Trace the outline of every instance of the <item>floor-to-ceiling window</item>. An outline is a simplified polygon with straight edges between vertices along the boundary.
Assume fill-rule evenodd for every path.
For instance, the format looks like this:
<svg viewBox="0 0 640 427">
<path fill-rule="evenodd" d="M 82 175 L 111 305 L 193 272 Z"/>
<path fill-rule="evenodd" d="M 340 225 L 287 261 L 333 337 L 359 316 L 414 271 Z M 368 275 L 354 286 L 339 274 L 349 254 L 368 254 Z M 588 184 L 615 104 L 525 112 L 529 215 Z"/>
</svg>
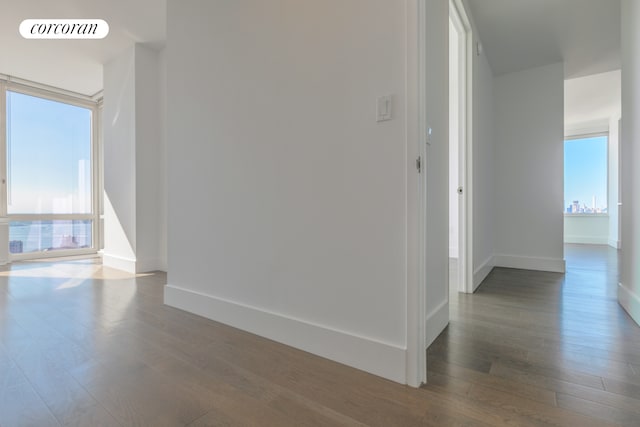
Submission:
<svg viewBox="0 0 640 427">
<path fill-rule="evenodd" d="M 4 89 L 5 113 L 3 118 L 6 130 L 4 152 L 6 159 L 3 177 L 6 191 L 3 197 L 3 213 L 9 222 L 8 239 L 9 251 L 12 259 L 30 258 L 51 255 L 65 255 L 95 252 L 97 247 L 97 238 L 96 144 L 94 121 L 96 106 L 92 101 L 52 93 L 22 85 L 13 85 Z"/>
</svg>

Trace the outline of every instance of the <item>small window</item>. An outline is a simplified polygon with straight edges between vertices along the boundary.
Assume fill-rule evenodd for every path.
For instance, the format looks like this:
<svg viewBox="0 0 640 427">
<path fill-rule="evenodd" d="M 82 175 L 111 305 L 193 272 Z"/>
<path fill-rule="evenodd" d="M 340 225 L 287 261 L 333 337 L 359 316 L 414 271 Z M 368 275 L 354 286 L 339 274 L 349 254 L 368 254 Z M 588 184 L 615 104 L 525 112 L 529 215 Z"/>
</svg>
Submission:
<svg viewBox="0 0 640 427">
<path fill-rule="evenodd" d="M 595 215 L 608 213 L 607 198 L 607 168 L 608 136 L 594 136 L 565 140 L 564 146 L 565 150 L 564 165 L 564 181 L 565 215 Z"/>
</svg>

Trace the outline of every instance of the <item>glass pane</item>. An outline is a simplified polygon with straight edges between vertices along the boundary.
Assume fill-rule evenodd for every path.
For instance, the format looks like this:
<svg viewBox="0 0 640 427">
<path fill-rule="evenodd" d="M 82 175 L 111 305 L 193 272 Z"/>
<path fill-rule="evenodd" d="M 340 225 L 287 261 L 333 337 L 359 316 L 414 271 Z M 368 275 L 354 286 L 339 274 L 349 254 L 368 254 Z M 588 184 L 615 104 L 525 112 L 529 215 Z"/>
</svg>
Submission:
<svg viewBox="0 0 640 427">
<path fill-rule="evenodd" d="M 7 148 L 8 214 L 86 214 L 92 211 L 91 182 L 91 110 L 71 105 L 13 92 L 7 91 Z"/>
<path fill-rule="evenodd" d="M 11 254 L 71 249 L 91 248 L 92 244 L 92 220 L 48 220 L 46 221 L 10 221 L 9 230 L 9 248 Z"/>
<path fill-rule="evenodd" d="M 608 140 L 607 136 L 569 140 L 565 141 L 565 186 L 564 190 L 565 200 L 565 214 L 602 214 L 608 212 L 607 189 L 607 160 Z"/>
</svg>

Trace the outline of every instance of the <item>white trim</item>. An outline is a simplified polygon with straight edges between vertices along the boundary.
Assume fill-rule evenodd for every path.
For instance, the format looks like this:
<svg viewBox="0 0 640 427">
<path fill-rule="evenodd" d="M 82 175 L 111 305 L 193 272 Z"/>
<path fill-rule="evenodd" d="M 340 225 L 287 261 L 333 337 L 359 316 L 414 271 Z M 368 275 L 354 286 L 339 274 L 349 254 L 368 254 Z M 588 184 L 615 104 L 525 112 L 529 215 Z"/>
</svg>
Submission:
<svg viewBox="0 0 640 427">
<path fill-rule="evenodd" d="M 104 90 L 102 89 L 97 92 L 93 95 L 89 97 L 99 105 L 97 106 L 101 106 L 103 102 L 104 94 Z"/>
<path fill-rule="evenodd" d="M 608 118 L 606 119 L 594 120 L 589 122 L 573 124 L 565 127 L 565 140 L 572 139 L 582 139 L 586 137 L 608 136 L 610 123 Z"/>
<path fill-rule="evenodd" d="M 5 218 L 0 218 L 0 241 L 4 241 L 9 242 L 9 225 Z M 11 263 L 11 258 L 9 252 L 9 246 L 7 243 L 7 246 L 0 249 L 0 265 L 6 265 Z"/>
<path fill-rule="evenodd" d="M 17 253 L 13 254 L 9 252 L 9 262 L 51 258 L 60 258 L 69 256 L 73 256 L 94 255 L 98 252 L 92 248 L 81 248 L 79 249 L 59 249 L 47 251 L 40 251 Z"/>
<path fill-rule="evenodd" d="M 103 119 L 102 121 L 103 111 L 102 100 L 101 98 L 92 111 L 92 130 L 93 134 L 92 157 L 93 176 L 92 177 L 92 209 L 95 217 L 94 221 L 93 232 L 94 240 L 93 244 L 95 249 L 100 250 L 104 248 L 104 166 L 103 159 L 104 153 L 103 146 Z"/>
<path fill-rule="evenodd" d="M 196 292 L 173 285 L 166 285 L 164 292 L 164 300 L 167 305 L 193 313 L 228 325 L 335 361 L 359 369 L 367 371 L 396 382 L 406 383 L 405 368 L 406 349 L 396 345 L 379 341 L 371 338 L 313 323 L 263 309 Z"/>
<path fill-rule="evenodd" d="M 425 340 L 427 349 L 449 324 L 449 303 L 448 299 L 443 300 L 436 308 L 426 315 L 425 329 L 426 333 Z"/>
<path fill-rule="evenodd" d="M 609 239 L 607 243 L 610 246 L 616 249 L 620 250 L 621 248 L 621 242 L 616 240 L 610 239 Z"/>
<path fill-rule="evenodd" d="M 15 92 L 21 94 L 72 105 L 92 110 L 97 106 L 97 103 L 90 98 L 82 95 L 62 90 L 55 90 L 52 88 L 41 85 L 35 85 L 15 82 L 14 80 L 10 80 L 6 84 L 7 91 Z"/>
<path fill-rule="evenodd" d="M 7 86 L 11 86 L 13 87 L 20 86 L 28 88 L 33 88 L 41 93 L 45 92 L 55 96 L 61 96 L 83 101 L 94 101 L 94 97 L 79 93 L 32 81 L 8 75 L 0 74 L 0 81 L 6 82 Z M 102 94 L 102 90 L 96 94 L 97 95 Z"/>
<path fill-rule="evenodd" d="M 0 243 L 3 247 L 0 247 L 0 265 L 6 265 L 10 263 L 11 259 L 9 251 L 9 221 L 6 217 L 7 211 L 7 191 L 6 178 L 7 174 L 6 137 L 6 85 L 4 81 L 0 80 L 0 181 Z"/>
<path fill-rule="evenodd" d="M 124 271 L 129 273 L 136 274 L 136 259 L 122 257 L 102 252 L 102 261 L 103 265 L 112 268 Z"/>
<path fill-rule="evenodd" d="M 562 273 L 566 273 L 566 262 L 562 259 L 538 257 L 530 257 L 506 255 L 494 255 L 494 263 L 495 267 L 500 267 L 518 269 L 541 271 Z"/>
<path fill-rule="evenodd" d="M 486 278 L 491 272 L 495 266 L 494 256 L 492 255 L 485 260 L 474 272 L 473 283 L 473 292 L 475 292 L 480 285 Z"/>
<path fill-rule="evenodd" d="M 424 165 L 426 157 L 426 125 L 424 112 L 426 107 L 426 0 L 412 0 L 407 3 L 407 45 L 406 68 L 407 76 L 406 91 L 407 95 L 406 142 L 407 165 L 406 182 L 406 201 L 407 217 L 406 240 L 407 247 L 406 270 L 406 336 L 405 383 L 413 387 L 417 387 L 426 382 L 426 346 L 424 342 L 425 308 L 426 303 L 425 260 L 425 217 L 426 189 L 425 172 L 418 173 L 415 160 L 420 156 Z"/>
<path fill-rule="evenodd" d="M 95 220 L 95 215 L 91 214 L 8 214 L 7 217 L 9 221 L 51 221 L 56 220 L 71 221 L 75 220 L 82 221 Z"/>
<path fill-rule="evenodd" d="M 475 52 L 471 24 L 462 0 L 449 0 L 449 14 L 456 29 L 460 33 L 465 33 L 460 38 L 460 43 L 465 52 L 460 56 L 460 64 L 464 69 L 464 75 L 460 79 L 460 121 L 462 138 L 460 142 L 459 153 L 460 159 L 459 163 L 460 179 L 463 192 L 459 205 L 459 272 L 458 287 L 460 292 L 467 293 L 473 293 L 473 157 L 473 66 L 475 58 Z"/>
<path fill-rule="evenodd" d="M 578 236 L 564 235 L 564 243 L 571 244 L 580 244 L 603 245 L 609 245 L 609 240 L 607 236 L 602 237 L 590 236 Z"/>
<path fill-rule="evenodd" d="M 618 300 L 620 304 L 633 320 L 640 326 L 640 296 L 621 283 L 619 283 L 618 288 Z"/>
<path fill-rule="evenodd" d="M 0 190 L 0 217 L 6 217 L 8 208 L 7 203 L 8 198 L 7 189 L 7 127 L 6 120 L 7 116 L 6 93 L 6 83 L 0 79 L 0 180 L 3 180 Z"/>
</svg>

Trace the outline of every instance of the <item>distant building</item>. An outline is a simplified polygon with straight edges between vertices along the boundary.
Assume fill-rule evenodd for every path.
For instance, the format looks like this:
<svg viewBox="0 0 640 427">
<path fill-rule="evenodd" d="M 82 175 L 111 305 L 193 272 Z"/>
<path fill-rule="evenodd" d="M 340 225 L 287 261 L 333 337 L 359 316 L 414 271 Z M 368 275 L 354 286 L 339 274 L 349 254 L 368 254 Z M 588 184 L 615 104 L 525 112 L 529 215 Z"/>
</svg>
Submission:
<svg viewBox="0 0 640 427">
<path fill-rule="evenodd" d="M 23 242 L 20 240 L 14 240 L 9 242 L 9 249 L 10 253 L 14 254 L 19 253 L 23 253 Z"/>
</svg>

